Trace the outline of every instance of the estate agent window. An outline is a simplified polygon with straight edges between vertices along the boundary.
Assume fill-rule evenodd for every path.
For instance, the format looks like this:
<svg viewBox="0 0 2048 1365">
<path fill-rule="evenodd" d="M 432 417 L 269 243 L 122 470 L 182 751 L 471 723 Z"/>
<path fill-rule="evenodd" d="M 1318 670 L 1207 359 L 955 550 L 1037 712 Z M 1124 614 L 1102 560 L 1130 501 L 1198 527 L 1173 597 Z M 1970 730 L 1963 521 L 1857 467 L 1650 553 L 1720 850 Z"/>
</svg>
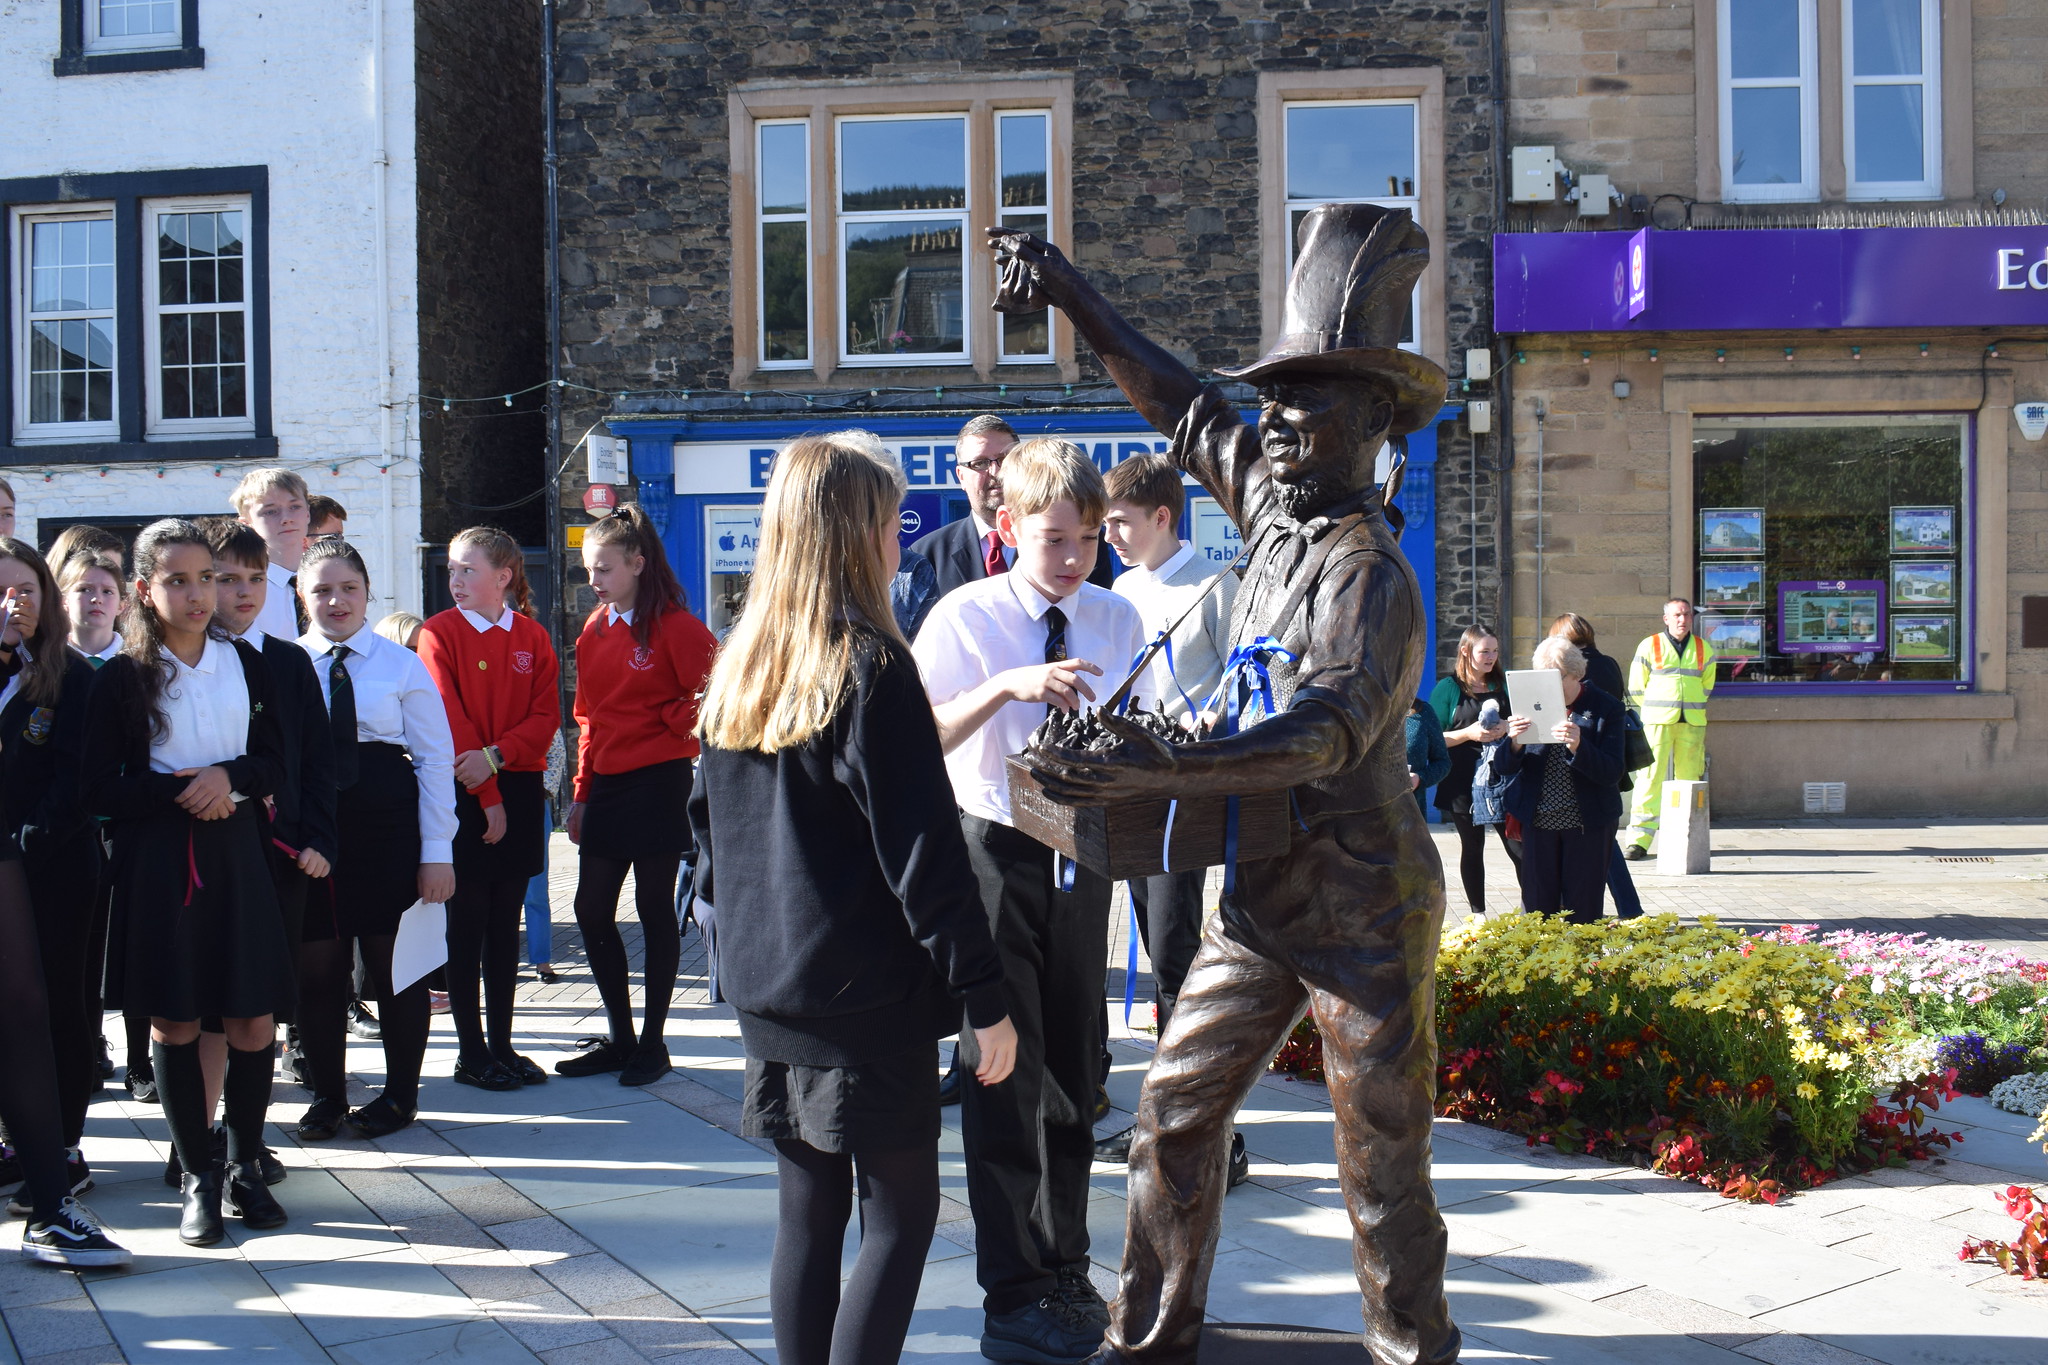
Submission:
<svg viewBox="0 0 2048 1365">
<path fill-rule="evenodd" d="M 1052 322 L 1046 312 L 981 320 L 993 288 L 993 270 L 980 243 L 984 225 L 1010 226 L 1057 238 L 1055 120 L 1052 93 L 1041 84 L 1001 100 L 960 97 L 953 108 L 901 109 L 907 91 L 837 88 L 808 93 L 814 106 L 792 116 L 761 115 L 762 100 L 798 97 L 791 92 L 736 97 L 749 112 L 743 161 L 751 170 L 751 191 L 742 207 L 752 221 L 735 254 L 736 371 L 1050 363 L 1055 360 Z"/>
<path fill-rule="evenodd" d="M 1713 0 L 1717 7 L 1718 131 L 1722 196 L 1735 203 L 1813 201 L 1823 198 L 1823 181 L 1850 200 L 1932 199 L 1942 196 L 1941 0 Z M 1839 139 L 1830 131 L 1823 146 L 1822 101 L 1840 101 Z"/>
<path fill-rule="evenodd" d="M 258 353 L 256 211 L 252 194 L 124 195 L 58 207 L 17 202 L 7 211 L 10 440 L 23 446 L 267 436 Z M 232 173 L 174 173 L 219 181 Z M 133 182 L 151 177 L 109 176 L 102 183 Z"/>
<path fill-rule="evenodd" d="M 1693 460 L 1700 631 L 1716 646 L 1720 685 L 1956 691 L 1969 683 L 1972 584 L 1965 419 L 1948 415 L 1927 416 L 1714 418 L 1693 423 Z"/>
</svg>

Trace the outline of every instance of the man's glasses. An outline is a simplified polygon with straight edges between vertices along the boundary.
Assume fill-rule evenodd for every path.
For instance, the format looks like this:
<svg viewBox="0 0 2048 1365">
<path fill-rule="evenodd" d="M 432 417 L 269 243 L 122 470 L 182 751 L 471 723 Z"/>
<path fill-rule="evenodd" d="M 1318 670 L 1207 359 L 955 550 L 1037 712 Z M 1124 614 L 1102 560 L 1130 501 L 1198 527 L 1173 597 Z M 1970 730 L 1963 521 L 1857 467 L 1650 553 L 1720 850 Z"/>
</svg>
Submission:
<svg viewBox="0 0 2048 1365">
<path fill-rule="evenodd" d="M 999 470 L 1004 461 L 1005 455 L 980 456 L 972 460 L 960 462 L 960 467 L 985 475 Z"/>
</svg>

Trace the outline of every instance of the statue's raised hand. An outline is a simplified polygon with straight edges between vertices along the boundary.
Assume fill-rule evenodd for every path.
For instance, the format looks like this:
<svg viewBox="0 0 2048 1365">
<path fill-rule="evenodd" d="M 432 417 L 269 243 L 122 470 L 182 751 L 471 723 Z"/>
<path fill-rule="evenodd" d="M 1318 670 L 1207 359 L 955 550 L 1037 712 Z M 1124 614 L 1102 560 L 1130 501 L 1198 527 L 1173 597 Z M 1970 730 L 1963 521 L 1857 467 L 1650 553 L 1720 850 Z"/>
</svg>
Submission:
<svg viewBox="0 0 2048 1365">
<path fill-rule="evenodd" d="M 1028 313 L 1051 306 L 1064 309 L 1073 301 L 1080 276 L 1058 248 L 1031 233 L 989 226 L 986 230 L 989 246 L 996 253 L 999 275 L 993 308 L 1006 313 Z"/>
</svg>

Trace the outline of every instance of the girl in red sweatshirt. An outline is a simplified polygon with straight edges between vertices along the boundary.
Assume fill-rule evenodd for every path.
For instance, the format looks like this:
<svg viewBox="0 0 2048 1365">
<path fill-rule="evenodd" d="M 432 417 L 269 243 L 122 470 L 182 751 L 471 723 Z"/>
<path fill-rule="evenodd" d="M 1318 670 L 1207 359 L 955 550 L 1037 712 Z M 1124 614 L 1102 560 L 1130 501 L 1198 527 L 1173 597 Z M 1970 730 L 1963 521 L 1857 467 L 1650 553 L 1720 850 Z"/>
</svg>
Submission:
<svg viewBox="0 0 2048 1365">
<path fill-rule="evenodd" d="M 551 740 L 559 730 L 558 662 L 546 630 L 530 617 L 531 599 L 520 548 L 509 534 L 494 527 L 472 527 L 457 534 L 449 545 L 449 586 L 456 607 L 431 617 L 419 631 L 417 650 L 442 695 L 454 741 L 459 826 L 454 848 L 456 891 L 447 908 L 449 1011 L 460 1041 L 454 1080 L 488 1090 L 509 1090 L 546 1081 L 544 1070 L 512 1049 L 512 1030 L 521 916 L 527 884 L 545 865 L 543 770 Z M 479 1014 L 479 968 L 482 976 L 483 1016 Z"/>
<path fill-rule="evenodd" d="M 680 954 L 680 929 L 675 906 L 676 877 L 690 845 L 688 821 L 698 704 L 717 646 L 711 634 L 689 611 L 657 532 L 638 505 L 626 504 L 585 530 L 582 550 L 587 576 L 599 603 L 576 644 L 577 678 L 574 713 L 580 729 L 578 764 L 566 831 L 580 849 L 580 874 L 574 909 L 589 962 L 609 1017 L 610 1037 L 590 1040 L 583 1053 L 555 1066 L 565 1077 L 619 1072 L 621 1085 L 646 1085 L 671 1069 L 663 1034 Z M 629 998 L 627 958 L 617 926 L 618 898 L 628 871 L 636 878 L 636 904 L 644 941 L 644 1018 L 636 1034 Z"/>
</svg>

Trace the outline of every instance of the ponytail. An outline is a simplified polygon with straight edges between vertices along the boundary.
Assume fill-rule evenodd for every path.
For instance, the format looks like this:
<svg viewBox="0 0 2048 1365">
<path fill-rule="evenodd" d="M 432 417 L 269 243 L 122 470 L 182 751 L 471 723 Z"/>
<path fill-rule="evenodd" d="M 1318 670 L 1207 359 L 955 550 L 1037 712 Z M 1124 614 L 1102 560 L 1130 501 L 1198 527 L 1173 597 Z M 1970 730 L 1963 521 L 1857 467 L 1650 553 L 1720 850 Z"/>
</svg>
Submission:
<svg viewBox="0 0 2048 1365">
<path fill-rule="evenodd" d="M 687 598 L 670 565 L 659 535 L 643 509 L 637 503 L 626 503 L 584 530 L 584 545 L 613 545 L 644 558 L 633 607 L 634 615 L 632 628 L 637 644 L 649 646 L 655 618 L 672 610 L 688 610 Z"/>
<path fill-rule="evenodd" d="M 507 599 L 521 614 L 537 620 L 522 550 L 510 534 L 494 526 L 474 526 L 458 532 L 450 542 L 450 551 L 460 546 L 471 546 L 481 551 L 495 569 L 510 569 L 511 573 L 505 592 Z"/>
</svg>

